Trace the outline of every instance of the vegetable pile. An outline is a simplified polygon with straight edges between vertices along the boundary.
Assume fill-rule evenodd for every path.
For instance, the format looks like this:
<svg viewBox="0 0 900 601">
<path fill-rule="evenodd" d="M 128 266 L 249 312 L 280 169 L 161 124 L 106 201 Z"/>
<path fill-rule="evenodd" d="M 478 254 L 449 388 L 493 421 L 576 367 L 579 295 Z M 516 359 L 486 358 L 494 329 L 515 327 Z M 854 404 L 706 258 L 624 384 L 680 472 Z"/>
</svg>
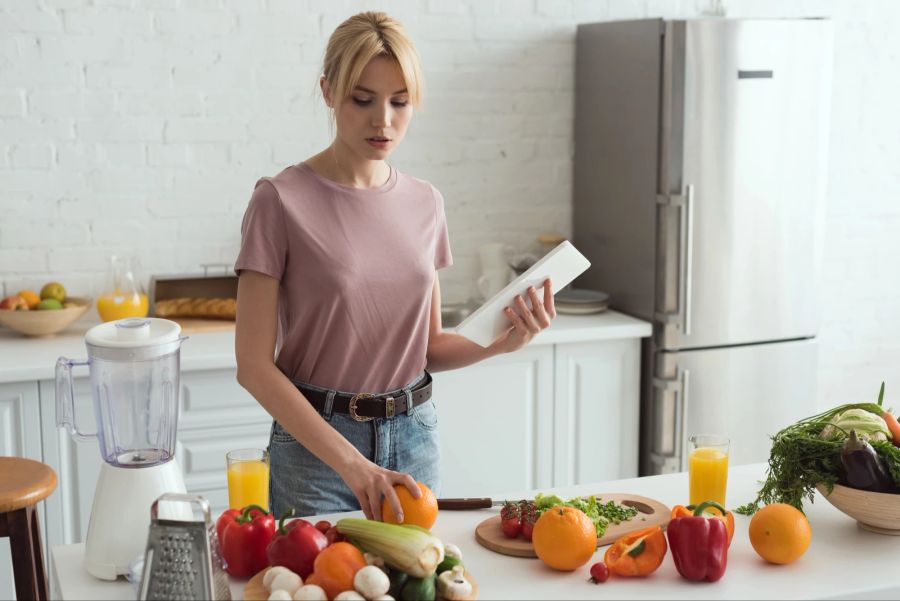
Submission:
<svg viewBox="0 0 900 601">
<path fill-rule="evenodd" d="M 635 508 L 617 504 L 613 501 L 601 504 L 595 496 L 577 497 L 566 501 L 556 495 L 544 495 L 540 493 L 535 497 L 534 504 L 539 517 L 546 510 L 559 505 L 573 507 L 585 513 L 595 526 L 598 539 L 603 536 L 609 524 L 618 524 L 631 519 L 636 516 L 638 512 Z"/>
<path fill-rule="evenodd" d="M 276 524 L 274 516 L 258 506 L 252 505 L 239 510 L 226 509 L 217 520 L 216 529 L 219 536 L 225 570 L 235 577 L 248 578 L 269 567 L 262 580 L 270 601 L 334 600 L 339 601 L 410 599 L 432 601 L 438 596 L 448 601 L 460 601 L 473 596 L 474 586 L 467 578 L 459 547 L 442 542 L 423 527 L 411 524 L 397 525 L 364 519 L 344 518 L 333 524 L 323 519 L 315 524 L 300 518 L 286 522 L 294 513 L 291 508 Z"/>
<path fill-rule="evenodd" d="M 773 438 L 766 479 L 755 500 L 738 508 L 736 512 L 748 515 L 755 513 L 761 504 L 786 503 L 801 510 L 805 499 L 813 503 L 817 484 L 822 484 L 830 491 L 836 483 L 856 488 L 878 492 L 900 493 L 900 427 L 895 416 L 883 408 L 884 388 L 883 382 L 877 403 L 845 404 L 815 416 L 804 419 L 778 432 Z"/>
</svg>

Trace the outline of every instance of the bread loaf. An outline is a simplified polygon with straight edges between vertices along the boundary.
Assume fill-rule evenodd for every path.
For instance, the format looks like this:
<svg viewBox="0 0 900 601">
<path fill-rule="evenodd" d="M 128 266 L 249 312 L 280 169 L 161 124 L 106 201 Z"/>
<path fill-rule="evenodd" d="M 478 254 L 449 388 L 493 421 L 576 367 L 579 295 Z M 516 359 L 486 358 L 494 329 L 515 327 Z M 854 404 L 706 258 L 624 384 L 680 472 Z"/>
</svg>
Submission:
<svg viewBox="0 0 900 601">
<path fill-rule="evenodd" d="M 175 298 L 157 301 L 154 306 L 155 316 L 160 317 L 186 317 L 234 320 L 236 315 L 236 299 L 232 298 Z"/>
</svg>

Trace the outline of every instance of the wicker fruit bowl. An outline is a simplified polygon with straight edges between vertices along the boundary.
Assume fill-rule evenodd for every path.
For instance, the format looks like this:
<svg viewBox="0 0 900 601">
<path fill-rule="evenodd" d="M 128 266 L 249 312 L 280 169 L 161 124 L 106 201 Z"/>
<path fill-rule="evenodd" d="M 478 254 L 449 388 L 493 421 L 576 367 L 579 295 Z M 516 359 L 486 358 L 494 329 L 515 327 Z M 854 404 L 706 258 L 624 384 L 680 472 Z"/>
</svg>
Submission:
<svg viewBox="0 0 900 601">
<path fill-rule="evenodd" d="M 0 310 L 0 324 L 27 336 L 51 336 L 65 329 L 85 313 L 91 305 L 91 299 L 80 297 L 67 297 L 65 303 L 73 305 L 66 308 L 51 310 Z"/>
<path fill-rule="evenodd" d="M 876 533 L 900 536 L 900 494 L 882 493 L 866 491 L 835 484 L 832 492 L 828 495 L 827 488 L 821 484 L 816 487 L 824 498 L 840 511 L 857 520 L 859 527 Z"/>
</svg>

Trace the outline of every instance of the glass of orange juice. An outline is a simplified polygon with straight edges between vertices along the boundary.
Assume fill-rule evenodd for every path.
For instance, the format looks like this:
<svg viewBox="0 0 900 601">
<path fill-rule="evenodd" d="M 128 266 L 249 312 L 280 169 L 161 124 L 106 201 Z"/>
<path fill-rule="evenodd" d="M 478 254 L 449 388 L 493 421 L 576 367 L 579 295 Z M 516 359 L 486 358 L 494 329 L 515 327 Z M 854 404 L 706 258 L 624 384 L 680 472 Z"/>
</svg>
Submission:
<svg viewBox="0 0 900 601">
<path fill-rule="evenodd" d="M 229 507 L 233 509 L 240 509 L 248 505 L 257 505 L 268 510 L 269 483 L 269 458 L 267 450 L 257 449 L 241 449 L 231 451 L 226 454 L 228 491 L 229 495 Z"/>
<path fill-rule="evenodd" d="M 726 494 L 728 470 L 728 461 L 730 441 L 726 437 L 714 435 L 696 435 L 689 438 L 688 470 L 689 474 L 690 503 L 694 505 L 709 501 L 715 501 L 725 506 Z"/>
</svg>

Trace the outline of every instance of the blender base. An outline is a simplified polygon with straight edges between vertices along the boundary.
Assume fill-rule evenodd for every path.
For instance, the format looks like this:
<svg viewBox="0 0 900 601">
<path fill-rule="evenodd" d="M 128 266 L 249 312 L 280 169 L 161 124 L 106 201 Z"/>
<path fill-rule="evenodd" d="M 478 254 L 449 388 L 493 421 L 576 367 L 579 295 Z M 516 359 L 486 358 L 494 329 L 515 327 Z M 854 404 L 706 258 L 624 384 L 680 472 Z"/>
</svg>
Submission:
<svg viewBox="0 0 900 601">
<path fill-rule="evenodd" d="M 129 562 L 145 552 L 150 521 L 150 509 L 153 502 L 165 492 L 186 493 L 182 472 L 175 459 L 165 463 L 151 467 L 133 468 L 115 467 L 103 461 L 95 492 L 86 541 L 84 565 L 88 573 L 99 579 L 114 580 L 120 575 L 128 573 Z"/>
</svg>

